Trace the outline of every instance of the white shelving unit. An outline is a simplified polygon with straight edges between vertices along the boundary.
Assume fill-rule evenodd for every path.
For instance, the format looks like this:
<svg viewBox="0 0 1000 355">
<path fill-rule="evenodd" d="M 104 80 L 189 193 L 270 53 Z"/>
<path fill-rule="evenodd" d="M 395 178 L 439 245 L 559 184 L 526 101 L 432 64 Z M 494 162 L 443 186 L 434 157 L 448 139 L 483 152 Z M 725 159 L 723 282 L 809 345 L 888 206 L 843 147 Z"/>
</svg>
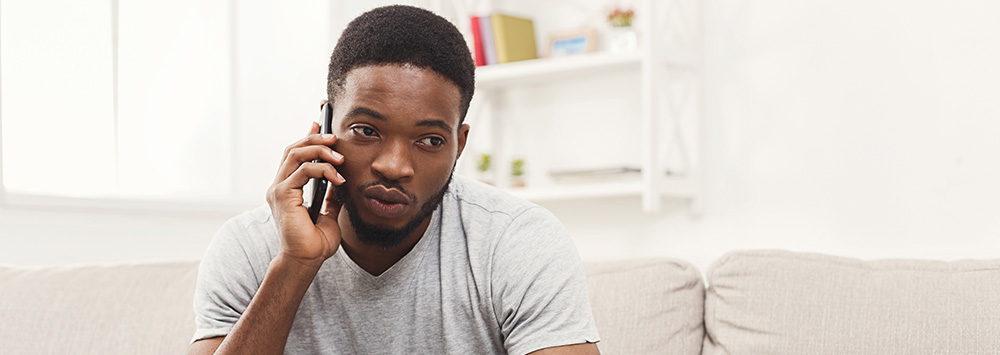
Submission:
<svg viewBox="0 0 1000 355">
<path fill-rule="evenodd" d="M 637 51 L 629 53 L 597 53 L 585 55 L 569 56 L 557 58 L 546 58 L 509 63 L 500 65 L 485 66 L 477 68 L 476 79 L 478 88 L 489 90 L 501 89 L 510 86 L 550 82 L 569 77 L 577 77 L 583 75 L 601 75 L 610 70 L 630 69 L 638 70 L 642 59 Z"/>
<path fill-rule="evenodd" d="M 515 90 L 519 87 L 544 85 L 569 78 L 606 75 L 623 71 L 637 71 L 639 79 L 635 84 L 640 92 L 639 126 L 641 137 L 641 163 L 639 174 L 628 174 L 619 179 L 577 183 L 537 182 L 526 187 L 511 187 L 510 167 L 505 164 L 493 164 L 496 185 L 526 199 L 537 201 L 597 198 L 624 196 L 641 196 L 644 211 L 657 212 L 664 197 L 687 199 L 694 215 L 702 213 L 705 193 L 703 75 L 701 36 L 701 2 L 689 0 L 654 1 L 640 1 L 636 14 L 653 14 L 638 27 L 640 38 L 638 51 L 624 53 L 600 53 L 554 58 L 546 58 L 477 68 L 477 95 L 485 97 L 483 110 L 492 115 L 500 103 L 495 100 L 506 90 Z M 510 148 L 501 146 L 506 136 L 517 133 L 518 128 L 499 118 L 490 119 L 494 162 L 511 162 Z M 664 152 L 668 146 L 680 155 L 680 167 L 674 166 L 668 171 Z M 696 121 L 695 137 L 682 133 L 682 124 Z M 694 119 L 681 120 L 682 115 L 693 115 Z M 677 76 L 689 79 L 676 81 Z"/>
</svg>

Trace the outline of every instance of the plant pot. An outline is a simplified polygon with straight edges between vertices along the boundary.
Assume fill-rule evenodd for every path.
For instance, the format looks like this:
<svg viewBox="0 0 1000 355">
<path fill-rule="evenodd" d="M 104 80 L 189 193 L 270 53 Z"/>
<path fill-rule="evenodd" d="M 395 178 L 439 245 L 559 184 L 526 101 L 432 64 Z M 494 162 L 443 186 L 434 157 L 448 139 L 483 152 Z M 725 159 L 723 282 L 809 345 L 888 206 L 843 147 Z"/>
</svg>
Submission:
<svg viewBox="0 0 1000 355">
<path fill-rule="evenodd" d="M 609 33 L 609 51 L 615 53 L 625 53 L 635 51 L 638 46 L 638 37 L 636 31 L 631 26 L 623 27 L 617 27 L 611 26 Z"/>
</svg>

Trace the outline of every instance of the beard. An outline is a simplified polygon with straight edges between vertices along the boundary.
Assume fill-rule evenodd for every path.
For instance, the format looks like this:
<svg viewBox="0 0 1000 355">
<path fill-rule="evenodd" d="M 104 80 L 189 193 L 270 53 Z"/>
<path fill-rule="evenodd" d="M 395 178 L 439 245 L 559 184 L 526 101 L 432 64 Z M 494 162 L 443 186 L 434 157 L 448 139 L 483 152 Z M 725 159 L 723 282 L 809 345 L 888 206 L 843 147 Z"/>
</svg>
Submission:
<svg viewBox="0 0 1000 355">
<path fill-rule="evenodd" d="M 394 228 L 384 225 L 369 223 L 362 220 L 355 200 L 351 198 L 355 192 L 359 194 L 367 188 L 380 185 L 386 188 L 395 188 L 407 195 L 414 204 L 420 203 L 416 196 L 404 189 L 398 182 L 383 180 L 363 184 L 354 191 L 343 186 L 333 186 L 335 196 L 347 211 L 349 219 L 358 238 L 363 244 L 388 249 L 400 244 L 422 224 L 425 220 L 431 216 L 443 200 L 443 196 L 447 191 L 453 176 L 452 170 L 445 185 L 434 195 L 423 204 L 417 214 L 403 226 L 399 228 Z"/>
</svg>

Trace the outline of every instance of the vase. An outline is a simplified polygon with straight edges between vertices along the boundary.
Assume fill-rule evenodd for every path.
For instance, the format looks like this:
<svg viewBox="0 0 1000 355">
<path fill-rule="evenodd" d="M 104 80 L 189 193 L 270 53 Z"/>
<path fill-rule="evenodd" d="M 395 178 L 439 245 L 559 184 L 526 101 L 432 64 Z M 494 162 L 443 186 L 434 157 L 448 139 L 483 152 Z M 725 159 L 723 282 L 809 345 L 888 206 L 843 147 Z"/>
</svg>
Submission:
<svg viewBox="0 0 1000 355">
<path fill-rule="evenodd" d="M 624 53 L 636 50 L 638 46 L 638 37 L 634 29 L 630 26 L 617 27 L 613 26 L 610 28 L 609 39 L 609 51 L 615 53 Z"/>
</svg>

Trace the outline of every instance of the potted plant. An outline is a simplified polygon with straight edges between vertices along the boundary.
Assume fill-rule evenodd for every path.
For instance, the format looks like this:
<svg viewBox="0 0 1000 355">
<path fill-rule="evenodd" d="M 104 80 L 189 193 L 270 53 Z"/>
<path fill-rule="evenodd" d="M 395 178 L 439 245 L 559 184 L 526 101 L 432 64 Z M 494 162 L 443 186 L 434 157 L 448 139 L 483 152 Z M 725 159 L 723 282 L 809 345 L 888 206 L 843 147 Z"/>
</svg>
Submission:
<svg viewBox="0 0 1000 355">
<path fill-rule="evenodd" d="M 615 7 L 609 12 L 608 17 L 609 22 L 612 26 L 617 27 L 631 27 L 634 14 L 634 11 L 631 9 L 626 9 Z"/>
<path fill-rule="evenodd" d="M 511 168 L 511 175 L 512 179 L 511 183 L 513 187 L 525 187 L 524 174 L 524 159 L 516 159 L 512 161 Z"/>
<path fill-rule="evenodd" d="M 627 52 L 635 50 L 638 45 L 638 39 L 636 34 L 632 27 L 632 23 L 634 16 L 634 10 L 626 8 L 615 7 L 608 13 L 607 18 L 608 22 L 611 26 L 610 31 L 609 51 L 614 52 Z"/>
<path fill-rule="evenodd" d="M 479 155 L 476 165 L 476 169 L 478 173 L 478 179 L 483 182 L 489 184 L 493 184 L 489 176 L 489 172 L 491 165 L 491 154 L 487 153 L 483 153 Z"/>
</svg>

